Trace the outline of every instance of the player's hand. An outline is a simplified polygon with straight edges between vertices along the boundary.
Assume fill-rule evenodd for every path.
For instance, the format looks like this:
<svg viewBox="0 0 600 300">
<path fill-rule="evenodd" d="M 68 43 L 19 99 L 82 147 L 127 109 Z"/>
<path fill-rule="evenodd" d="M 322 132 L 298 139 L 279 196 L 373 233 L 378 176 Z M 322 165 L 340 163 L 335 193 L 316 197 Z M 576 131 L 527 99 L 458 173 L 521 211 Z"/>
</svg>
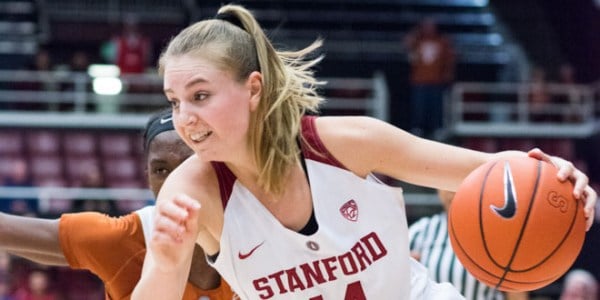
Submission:
<svg viewBox="0 0 600 300">
<path fill-rule="evenodd" d="M 151 247 L 154 258 L 158 265 L 165 268 L 176 267 L 184 263 L 191 257 L 199 230 L 199 214 L 200 206 L 199 202 L 184 194 L 176 196 L 169 200 L 157 203 L 154 222 L 154 228 L 152 236 Z"/>
<path fill-rule="evenodd" d="M 594 220 L 595 212 L 595 207 L 597 199 L 597 193 L 589 184 L 589 179 L 585 174 L 575 167 L 573 163 L 559 157 L 549 155 L 536 148 L 528 152 L 529 156 L 552 164 L 558 168 L 557 178 L 562 182 L 568 180 L 574 184 L 573 195 L 576 199 L 584 201 L 584 213 L 586 220 L 586 230 L 589 230 Z"/>
</svg>

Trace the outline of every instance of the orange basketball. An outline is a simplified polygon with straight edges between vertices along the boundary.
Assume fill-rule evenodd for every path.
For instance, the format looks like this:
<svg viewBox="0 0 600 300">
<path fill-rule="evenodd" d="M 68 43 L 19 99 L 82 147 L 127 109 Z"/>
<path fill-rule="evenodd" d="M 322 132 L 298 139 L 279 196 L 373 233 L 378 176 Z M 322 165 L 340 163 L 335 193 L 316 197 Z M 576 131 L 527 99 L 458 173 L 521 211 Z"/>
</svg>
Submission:
<svg viewBox="0 0 600 300">
<path fill-rule="evenodd" d="M 556 166 L 529 157 L 505 159 L 484 164 L 472 172 L 461 184 L 451 204 L 448 215 L 449 233 L 451 244 L 459 260 L 470 273 L 479 280 L 502 291 L 528 291 L 544 287 L 561 277 L 572 265 L 581 250 L 585 236 L 585 219 L 583 211 L 583 202 L 575 199 L 572 195 L 573 185 L 569 182 L 558 182 Z"/>
</svg>

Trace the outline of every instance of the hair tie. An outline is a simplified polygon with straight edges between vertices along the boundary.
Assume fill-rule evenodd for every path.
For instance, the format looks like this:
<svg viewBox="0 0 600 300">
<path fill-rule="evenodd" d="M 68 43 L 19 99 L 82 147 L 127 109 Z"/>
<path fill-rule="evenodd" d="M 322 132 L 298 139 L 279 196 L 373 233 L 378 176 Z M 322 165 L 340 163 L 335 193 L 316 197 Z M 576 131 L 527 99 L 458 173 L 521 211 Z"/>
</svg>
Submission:
<svg viewBox="0 0 600 300">
<path fill-rule="evenodd" d="M 245 31 L 245 29 L 242 23 L 237 16 L 236 16 L 230 12 L 223 12 L 225 13 L 220 13 L 215 16 L 215 19 L 222 20 L 227 22 L 238 27 L 239 28 Z"/>
</svg>

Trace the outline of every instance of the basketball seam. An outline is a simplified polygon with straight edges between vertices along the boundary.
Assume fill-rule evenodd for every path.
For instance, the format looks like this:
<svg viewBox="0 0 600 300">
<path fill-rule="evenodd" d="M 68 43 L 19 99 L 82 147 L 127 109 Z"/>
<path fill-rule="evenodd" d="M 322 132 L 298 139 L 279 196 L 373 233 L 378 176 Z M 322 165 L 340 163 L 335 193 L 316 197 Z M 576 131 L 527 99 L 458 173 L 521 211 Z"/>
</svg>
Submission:
<svg viewBox="0 0 600 300">
<path fill-rule="evenodd" d="M 537 168 L 537 174 L 535 183 L 533 193 L 529 202 L 529 206 L 522 226 L 513 251 L 511 257 L 508 262 L 504 269 L 504 273 L 497 284 L 496 288 L 499 288 L 505 279 L 507 274 L 511 271 L 511 265 L 515 258 L 526 228 L 528 223 L 531 212 L 538 190 L 539 183 L 541 175 L 541 161 L 538 161 Z"/>
<path fill-rule="evenodd" d="M 467 253 L 458 239 L 456 238 L 450 240 L 455 242 L 455 243 L 460 249 L 465 258 L 467 259 L 476 267 L 481 271 L 496 279 L 502 279 L 497 274 L 492 273 L 484 268 L 473 259 Z M 538 281 L 518 281 L 504 278 L 505 282 L 521 284 L 537 284 L 550 281 L 549 280 L 555 281 L 558 277 L 549 278 L 544 280 Z M 456 235 L 453 224 L 452 220 L 450 220 L 450 229 L 454 237 L 456 237 Z"/>
</svg>

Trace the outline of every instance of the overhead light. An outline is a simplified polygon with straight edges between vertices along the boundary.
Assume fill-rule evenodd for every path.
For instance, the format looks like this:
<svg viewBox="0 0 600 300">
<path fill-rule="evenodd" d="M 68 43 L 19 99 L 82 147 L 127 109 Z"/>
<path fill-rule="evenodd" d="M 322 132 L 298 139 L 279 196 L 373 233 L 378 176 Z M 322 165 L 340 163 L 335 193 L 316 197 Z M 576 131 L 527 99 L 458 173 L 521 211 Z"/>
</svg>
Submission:
<svg viewBox="0 0 600 300">
<path fill-rule="evenodd" d="M 97 94 L 102 95 L 115 95 L 119 94 L 122 90 L 122 81 L 118 78 L 112 77 L 100 77 L 98 78 L 94 78 L 92 83 L 93 87 L 93 91 Z"/>
<path fill-rule="evenodd" d="M 88 75 L 94 78 L 105 77 L 119 77 L 120 74 L 120 70 L 118 66 L 110 64 L 93 64 L 88 67 Z"/>
<path fill-rule="evenodd" d="M 88 67 L 88 75 L 93 78 L 92 86 L 95 93 L 101 95 L 115 95 L 119 94 L 122 90 L 123 86 L 121 81 L 119 78 L 120 73 L 120 69 L 116 65 L 108 64 L 93 64 Z"/>
</svg>

